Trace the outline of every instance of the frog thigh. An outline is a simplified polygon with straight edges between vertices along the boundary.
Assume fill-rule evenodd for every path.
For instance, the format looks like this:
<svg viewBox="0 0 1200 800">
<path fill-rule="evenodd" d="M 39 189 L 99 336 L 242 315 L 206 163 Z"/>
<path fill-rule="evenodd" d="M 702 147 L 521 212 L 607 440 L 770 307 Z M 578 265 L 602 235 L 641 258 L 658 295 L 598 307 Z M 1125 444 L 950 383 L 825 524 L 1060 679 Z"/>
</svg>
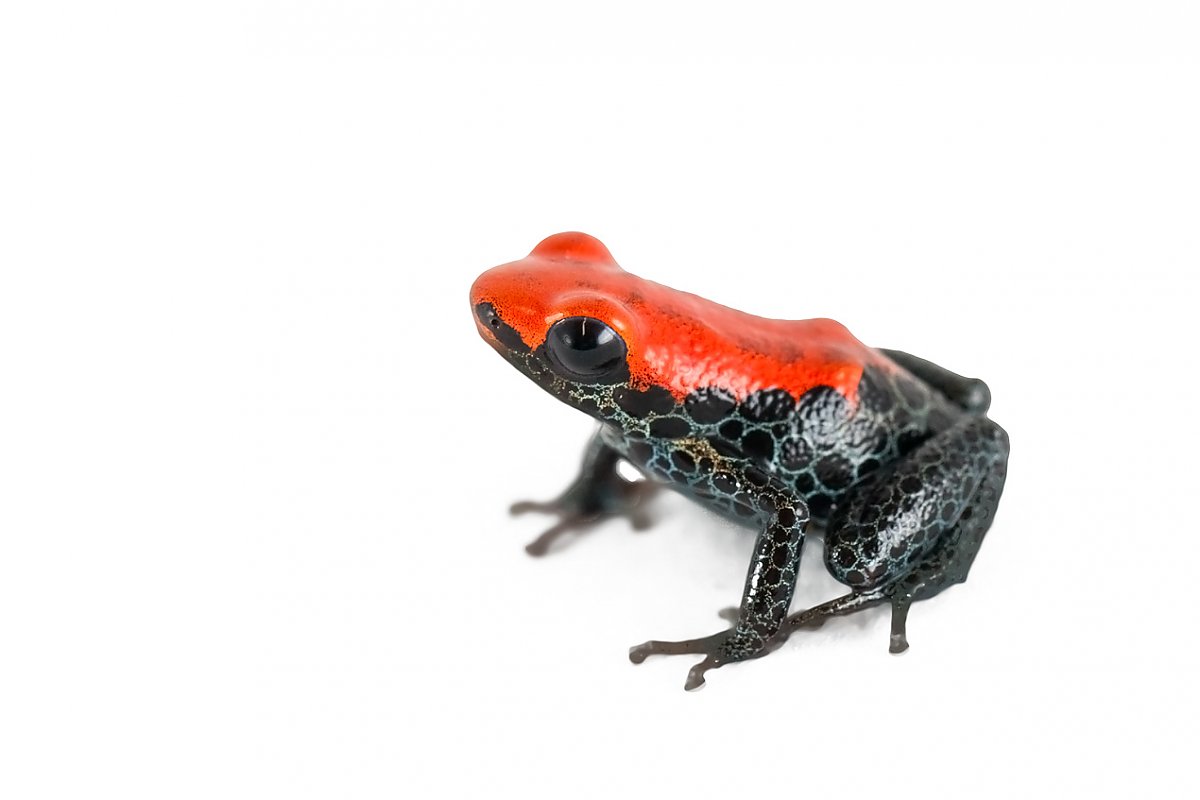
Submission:
<svg viewBox="0 0 1200 800">
<path fill-rule="evenodd" d="M 984 381 L 977 379 L 964 377 L 932 362 L 909 354 L 902 351 L 880 348 L 879 352 L 943 395 L 951 402 L 969 413 L 982 415 L 987 412 L 991 402 L 990 389 Z"/>
<path fill-rule="evenodd" d="M 825 561 L 833 577 L 853 588 L 852 596 L 893 602 L 893 652 L 907 648 L 904 632 L 906 613 L 911 602 L 933 596 L 953 584 L 963 582 L 988 530 L 1003 487 L 1009 448 L 1007 433 L 986 417 L 968 417 L 926 442 L 850 496 L 830 522 L 826 538 Z"/>
</svg>

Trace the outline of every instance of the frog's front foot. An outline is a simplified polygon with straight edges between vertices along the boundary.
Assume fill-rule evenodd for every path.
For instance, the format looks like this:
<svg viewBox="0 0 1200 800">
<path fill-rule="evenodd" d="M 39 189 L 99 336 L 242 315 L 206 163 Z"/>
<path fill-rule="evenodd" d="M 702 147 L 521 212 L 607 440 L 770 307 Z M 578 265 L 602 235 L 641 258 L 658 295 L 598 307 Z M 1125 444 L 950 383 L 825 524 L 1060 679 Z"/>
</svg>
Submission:
<svg viewBox="0 0 1200 800">
<path fill-rule="evenodd" d="M 533 556 L 544 556 L 556 540 L 569 532 L 584 532 L 606 519 L 627 517 L 635 531 L 646 530 L 654 521 L 645 508 L 646 501 L 659 489 L 657 485 L 645 480 L 635 481 L 622 481 L 618 484 L 605 484 L 603 493 L 597 496 L 596 487 L 586 487 L 592 491 L 580 491 L 580 487 L 573 487 L 561 496 L 548 502 L 524 501 L 514 503 L 510 508 L 510 514 L 517 515 L 533 512 L 557 515 L 560 519 L 526 546 L 526 552 Z"/>
<path fill-rule="evenodd" d="M 690 669 L 684 688 L 689 691 L 699 688 L 705 683 L 704 674 L 709 670 L 718 668 L 730 660 L 724 653 L 724 648 L 734 629 L 728 629 L 709 636 L 680 641 L 668 641 L 652 640 L 630 648 L 629 657 L 634 664 L 641 664 L 649 655 L 660 655 L 703 654 L 705 658 Z"/>
<path fill-rule="evenodd" d="M 705 637 L 679 641 L 666 641 L 652 640 L 630 648 L 629 655 L 631 662 L 638 665 L 651 655 L 701 654 L 705 658 L 690 669 L 684 688 L 689 691 L 700 688 L 705 682 L 704 673 L 727 664 L 758 658 L 776 649 L 781 643 L 769 637 L 765 638 L 749 629 L 736 626 Z"/>
</svg>

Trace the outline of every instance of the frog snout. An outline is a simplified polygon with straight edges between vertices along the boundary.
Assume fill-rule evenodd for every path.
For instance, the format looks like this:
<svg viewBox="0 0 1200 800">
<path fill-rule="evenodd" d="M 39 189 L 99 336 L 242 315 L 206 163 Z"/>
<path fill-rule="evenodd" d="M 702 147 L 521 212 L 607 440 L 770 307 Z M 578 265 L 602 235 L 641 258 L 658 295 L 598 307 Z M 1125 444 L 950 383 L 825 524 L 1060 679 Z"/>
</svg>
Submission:
<svg viewBox="0 0 1200 800">
<path fill-rule="evenodd" d="M 495 347 L 502 349 L 502 346 L 496 334 L 503 323 L 490 303 L 478 303 L 474 307 L 477 328 L 481 337 Z"/>
<path fill-rule="evenodd" d="M 506 323 L 492 304 L 486 301 L 475 304 L 476 323 L 482 337 L 499 350 L 528 353 L 529 349 L 515 329 Z"/>
</svg>

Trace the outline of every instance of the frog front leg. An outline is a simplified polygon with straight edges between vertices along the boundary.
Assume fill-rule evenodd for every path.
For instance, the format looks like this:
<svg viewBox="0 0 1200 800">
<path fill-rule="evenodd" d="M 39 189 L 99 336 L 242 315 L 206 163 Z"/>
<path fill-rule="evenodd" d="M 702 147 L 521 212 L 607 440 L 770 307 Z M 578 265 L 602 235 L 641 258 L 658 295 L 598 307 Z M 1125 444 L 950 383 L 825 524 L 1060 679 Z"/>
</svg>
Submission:
<svg viewBox="0 0 1200 800">
<path fill-rule="evenodd" d="M 559 515 L 560 519 L 526 546 L 526 551 L 533 556 L 544 555 L 555 541 L 566 533 L 583 531 L 606 519 L 623 516 L 628 517 L 635 531 L 650 527 L 651 521 L 644 508 L 645 501 L 659 487 L 647 480 L 629 481 L 620 476 L 616 468 L 623 457 L 603 440 L 601 433 L 597 432 L 588 443 L 578 476 L 559 497 L 547 502 L 525 501 L 514 503 L 510 508 L 510 513 L 516 515 L 534 511 Z"/>
<path fill-rule="evenodd" d="M 736 505 L 751 506 L 761 526 L 748 572 L 736 623 L 730 628 L 705 637 L 680 641 L 649 641 L 630 649 L 630 659 L 634 664 L 642 663 L 649 655 L 702 654 L 704 659 L 691 668 L 685 683 L 686 691 L 698 688 L 705 683 L 704 674 L 725 664 L 759 657 L 776 648 L 775 637 L 786 617 L 795 587 L 809 513 L 806 504 L 779 481 L 753 465 L 739 466 L 700 456 L 696 463 L 715 465 L 710 473 L 702 476 L 693 489 L 702 498 L 707 496 L 718 505 L 723 504 L 736 513 Z"/>
</svg>

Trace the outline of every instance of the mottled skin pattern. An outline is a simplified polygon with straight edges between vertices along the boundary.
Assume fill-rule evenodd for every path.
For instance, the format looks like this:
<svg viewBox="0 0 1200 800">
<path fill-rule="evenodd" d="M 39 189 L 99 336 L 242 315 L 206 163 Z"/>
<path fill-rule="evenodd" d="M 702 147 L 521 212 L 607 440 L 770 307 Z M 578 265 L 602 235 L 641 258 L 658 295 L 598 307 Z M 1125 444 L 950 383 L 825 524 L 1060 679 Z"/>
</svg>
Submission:
<svg viewBox="0 0 1200 800">
<path fill-rule="evenodd" d="M 734 627 L 708 637 L 680 642 L 648 642 L 630 650 L 635 664 L 652 654 L 697 653 L 706 657 L 690 671 L 686 688 L 701 686 L 706 669 L 767 654 L 797 628 L 819 624 L 829 617 L 887 601 L 893 606 L 892 651 L 906 649 L 905 622 L 909 605 L 964 579 L 989 526 L 1003 486 L 1008 450 L 1007 434 L 985 416 L 990 396 L 983 382 L 963 378 L 926 361 L 894 351 L 873 351 L 852 391 L 817 384 L 797 396 L 783 388 L 761 388 L 739 396 L 723 385 L 696 386 L 682 395 L 677 387 L 637 384 L 622 360 L 611 363 L 598 379 L 581 378 L 562 365 L 563 346 L 548 337 L 532 348 L 505 319 L 478 283 L 471 296 L 481 333 L 518 369 L 556 397 L 596 418 L 601 424 L 586 453 L 580 477 L 553 503 L 519 503 L 515 510 L 539 509 L 559 513 L 563 520 L 529 548 L 539 555 L 558 534 L 605 516 L 635 513 L 648 486 L 623 480 L 615 470 L 620 459 L 630 462 L 653 483 L 664 484 L 759 533 Z M 806 531 L 812 522 L 826 528 L 826 564 L 832 575 L 852 590 L 846 596 L 788 617 Z M 586 316 L 584 323 L 603 327 L 603 322 Z"/>
</svg>

